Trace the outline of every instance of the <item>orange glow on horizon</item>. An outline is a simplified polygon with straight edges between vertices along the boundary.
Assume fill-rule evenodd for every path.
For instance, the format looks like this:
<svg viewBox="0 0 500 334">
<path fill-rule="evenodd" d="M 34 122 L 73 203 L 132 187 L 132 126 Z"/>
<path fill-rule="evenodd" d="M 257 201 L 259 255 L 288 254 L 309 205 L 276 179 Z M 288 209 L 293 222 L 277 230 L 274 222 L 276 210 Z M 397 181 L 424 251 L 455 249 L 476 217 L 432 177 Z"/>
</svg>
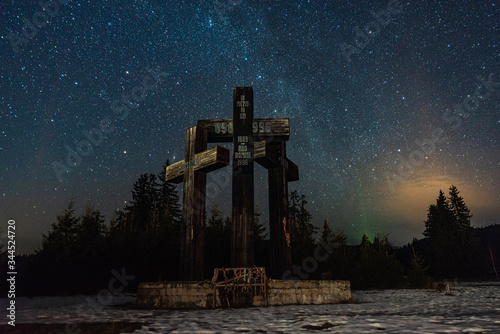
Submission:
<svg viewBox="0 0 500 334">
<path fill-rule="evenodd" d="M 485 187 L 481 187 L 453 176 L 440 173 L 436 170 L 427 169 L 417 171 L 397 184 L 394 193 L 383 199 L 380 204 L 390 216 L 397 215 L 402 223 L 407 223 L 413 226 L 423 226 L 423 222 L 427 219 L 427 212 L 429 205 L 434 204 L 439 194 L 439 190 L 443 191 L 447 198 L 451 184 L 456 186 L 473 216 L 471 222 L 473 226 L 481 226 L 482 219 L 476 216 L 474 212 L 481 212 L 491 217 L 500 217 L 500 208 L 498 208 L 497 201 L 494 194 Z"/>
</svg>

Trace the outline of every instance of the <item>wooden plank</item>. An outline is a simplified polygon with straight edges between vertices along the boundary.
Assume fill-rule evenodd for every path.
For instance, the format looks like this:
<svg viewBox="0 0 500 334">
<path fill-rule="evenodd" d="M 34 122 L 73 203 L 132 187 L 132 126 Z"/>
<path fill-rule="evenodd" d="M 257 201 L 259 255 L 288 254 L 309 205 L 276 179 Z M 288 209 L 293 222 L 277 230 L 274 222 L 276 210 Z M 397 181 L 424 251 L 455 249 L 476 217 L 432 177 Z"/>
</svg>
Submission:
<svg viewBox="0 0 500 334">
<path fill-rule="evenodd" d="M 197 160 L 199 156 L 200 161 L 199 165 L 195 165 L 195 171 L 199 171 L 207 173 L 221 168 L 230 165 L 230 153 L 229 149 L 219 146 L 215 146 L 215 147 L 200 153 L 196 155 Z"/>
<path fill-rule="evenodd" d="M 230 154 L 229 149 L 220 146 L 216 146 L 208 150 L 196 154 L 194 159 L 188 164 L 194 164 L 194 171 L 200 171 L 206 173 L 219 169 L 230 164 L 229 157 Z M 166 168 L 166 180 L 173 183 L 179 183 L 183 181 L 183 177 L 185 170 L 187 167 L 184 159 L 171 165 Z"/>
<path fill-rule="evenodd" d="M 253 162 L 254 156 L 253 123 L 253 92 L 252 87 L 236 87 L 233 91 L 233 114 L 234 132 L 231 136 L 233 141 L 233 165 L 232 188 L 232 227 L 231 250 L 231 261 L 233 267 L 250 267 L 254 265 L 254 243 L 253 238 L 254 202 L 254 166 Z"/>
<path fill-rule="evenodd" d="M 265 141 L 255 142 L 255 161 L 267 169 L 271 169 L 276 167 L 283 166 L 286 168 L 288 182 L 291 182 L 299 180 L 299 175 L 298 166 L 290 160 L 285 156 L 283 157 L 277 150 L 273 148 L 274 143 L 267 143 L 267 145 Z"/>
<path fill-rule="evenodd" d="M 278 279 L 282 279 L 283 274 L 291 269 L 291 256 L 290 233 L 288 213 L 288 187 L 287 166 L 280 165 L 268 170 L 269 194 L 269 208 L 270 244 L 270 255 L 271 259 L 270 266 L 270 277 Z M 268 144 L 279 156 L 286 156 L 286 146 L 285 142 Z"/>
<path fill-rule="evenodd" d="M 175 163 L 168 166 L 167 165 L 166 172 L 166 181 L 174 183 L 180 183 L 183 181 L 184 171 L 185 170 L 184 165 L 184 160 L 182 160 Z"/>
<path fill-rule="evenodd" d="M 252 125 L 252 132 L 256 141 L 264 140 L 268 142 L 275 141 L 288 141 L 290 133 L 289 118 L 258 118 L 253 120 Z M 206 120 L 198 120 L 197 125 L 202 126 L 207 129 L 207 137 L 208 143 L 223 142 L 233 142 L 233 119 L 208 119 Z"/>
</svg>

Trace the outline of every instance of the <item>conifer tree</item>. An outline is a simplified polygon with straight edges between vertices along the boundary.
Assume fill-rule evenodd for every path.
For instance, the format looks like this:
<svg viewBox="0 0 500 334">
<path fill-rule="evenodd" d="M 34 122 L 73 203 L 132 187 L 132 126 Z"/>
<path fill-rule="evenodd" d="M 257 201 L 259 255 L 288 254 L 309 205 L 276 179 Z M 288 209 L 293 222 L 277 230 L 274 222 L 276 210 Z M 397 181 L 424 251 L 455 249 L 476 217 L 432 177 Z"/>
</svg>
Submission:
<svg viewBox="0 0 500 334">
<path fill-rule="evenodd" d="M 418 288 L 423 288 L 427 287 L 430 283 L 430 279 L 427 274 L 429 267 L 424 265 L 424 261 L 421 256 L 418 255 L 415 250 L 413 244 L 411 245 L 412 251 L 412 255 L 410 261 L 410 267 L 408 271 L 408 282 L 411 287 Z"/>
<path fill-rule="evenodd" d="M 449 198 L 450 208 L 454 215 L 457 224 L 458 230 L 462 239 L 461 242 L 466 242 L 465 238 L 469 235 L 472 229 L 470 220 L 473 215 L 470 215 L 470 211 L 464 201 L 462 196 L 460 196 L 457 188 L 453 184 L 449 189 Z"/>
<path fill-rule="evenodd" d="M 369 239 L 364 233 L 360 245 L 360 251 L 357 257 L 352 278 L 352 283 L 355 288 L 388 288 L 400 286 L 403 282 L 403 269 L 397 260 L 395 254 L 389 241 L 387 235 L 378 233 L 372 244 Z"/>
<path fill-rule="evenodd" d="M 327 243 L 331 241 L 333 237 L 333 234 L 331 229 L 327 220 L 324 220 L 322 230 L 321 239 L 325 242 Z"/>
<path fill-rule="evenodd" d="M 49 257 L 58 258 L 69 258 L 72 252 L 76 235 L 76 228 L 80 220 L 80 218 L 75 215 L 75 210 L 76 198 L 72 196 L 69 201 L 67 208 L 64 209 L 63 213 L 57 216 L 56 222 L 52 223 L 51 228 L 47 235 L 42 235 L 42 244 L 41 248 L 36 250 L 36 253 Z"/>
<path fill-rule="evenodd" d="M 368 250 L 371 246 L 371 242 L 368 237 L 364 232 L 362 238 L 360 245 L 361 250 Z"/>
<path fill-rule="evenodd" d="M 29 269 L 32 288 L 33 292 L 53 294 L 54 293 L 69 293 L 75 290 L 74 277 L 72 276 L 79 264 L 77 260 L 78 251 L 75 244 L 77 236 L 77 228 L 81 218 L 76 216 L 75 211 L 76 198 L 72 196 L 69 201 L 67 206 L 52 225 L 47 235 L 43 235 L 41 248 L 35 250 L 36 256 L 36 263 Z M 38 287 L 39 291 L 34 288 Z"/>
<path fill-rule="evenodd" d="M 211 208 L 207 221 L 205 231 L 205 272 L 206 276 L 213 275 L 211 271 L 215 268 L 226 267 L 230 266 L 230 247 L 231 225 L 230 219 L 224 216 L 217 204 L 214 204 Z"/>
<path fill-rule="evenodd" d="M 85 206 L 84 211 L 76 228 L 75 247 L 78 251 L 80 256 L 88 256 L 92 254 L 95 255 L 100 250 L 102 241 L 106 233 L 105 219 L 100 212 L 100 210 L 95 208 L 95 206 L 89 203 Z"/>
<path fill-rule="evenodd" d="M 465 203 L 462 196 L 459 195 L 459 191 L 456 186 L 452 185 L 449 189 L 449 204 L 454 216 L 456 227 L 457 238 L 455 247 L 458 260 L 461 264 L 462 275 L 472 276 L 474 271 L 479 268 L 479 241 L 475 234 L 474 228 L 471 225 L 471 220 L 472 216 L 469 209 Z"/>
<path fill-rule="evenodd" d="M 139 178 L 133 185 L 131 205 L 125 209 L 131 214 L 132 220 L 132 224 L 131 229 L 134 230 L 144 231 L 151 227 L 154 209 L 157 203 L 157 189 L 156 176 L 153 174 L 142 174 Z"/>
<path fill-rule="evenodd" d="M 452 232 L 454 225 L 454 217 L 448 201 L 444 195 L 444 194 L 440 189 L 439 194 L 435 205 L 430 205 L 428 210 L 427 221 L 425 221 L 425 225 L 426 229 L 423 233 L 426 237 L 433 239 L 444 237 L 448 233 Z"/>
<path fill-rule="evenodd" d="M 178 230 L 181 227 L 182 217 L 181 209 L 179 201 L 179 196 L 175 185 L 170 182 L 166 181 L 165 173 L 166 169 L 169 165 L 169 160 L 167 160 L 161 171 L 157 174 L 158 181 L 157 185 L 158 193 L 157 200 L 158 202 L 157 209 L 159 212 L 159 217 L 161 224 L 168 224 Z"/>
<path fill-rule="evenodd" d="M 343 228 L 337 228 L 332 230 L 328 221 L 324 220 L 320 241 L 332 247 L 332 250 L 327 259 L 320 264 L 320 270 L 323 272 L 322 275 L 325 279 L 349 279 L 349 273 L 354 261 L 353 254 L 348 251 L 347 242 L 347 238 Z"/>
<path fill-rule="evenodd" d="M 315 244 L 314 235 L 317 229 L 311 222 L 312 216 L 306 208 L 307 202 L 305 195 L 299 196 L 296 190 L 290 193 L 289 209 L 290 225 L 290 232 L 292 256 L 292 263 L 301 263 L 305 258 L 313 255 Z"/>
<path fill-rule="evenodd" d="M 449 189 L 449 198 L 446 198 L 441 190 L 435 205 L 431 205 L 428 210 L 427 221 L 425 221 L 425 230 L 423 234 L 429 241 L 429 254 L 425 257 L 428 258 L 431 265 L 430 269 L 433 276 L 451 278 L 459 276 L 470 276 L 473 272 L 478 254 L 478 242 L 474 235 L 474 231 L 470 223 L 470 211 L 466 205 L 457 188 L 452 185 Z"/>
</svg>

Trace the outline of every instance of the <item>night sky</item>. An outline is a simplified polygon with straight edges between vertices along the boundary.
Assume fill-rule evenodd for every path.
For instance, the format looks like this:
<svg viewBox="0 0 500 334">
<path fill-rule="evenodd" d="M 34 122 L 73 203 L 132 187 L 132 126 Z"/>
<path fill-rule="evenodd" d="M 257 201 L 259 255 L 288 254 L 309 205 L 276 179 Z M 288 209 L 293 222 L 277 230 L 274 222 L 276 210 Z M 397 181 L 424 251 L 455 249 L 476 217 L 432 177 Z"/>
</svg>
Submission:
<svg viewBox="0 0 500 334">
<path fill-rule="evenodd" d="M 80 211 L 90 201 L 98 205 L 108 222 L 114 209 L 123 208 L 131 199 L 132 184 L 143 173 L 159 173 L 167 158 L 173 162 L 183 159 L 185 130 L 201 119 L 232 118 L 232 87 L 254 86 L 255 117 L 290 117 L 291 133 L 287 147 L 288 157 L 299 166 L 300 180 L 289 184 L 289 189 L 306 195 L 315 225 L 320 226 L 325 218 L 334 226 L 344 228 L 350 243 L 359 243 L 361 235 L 384 231 L 396 246 L 422 236 L 428 206 L 434 203 L 439 191 L 455 184 L 471 210 L 473 226 L 485 226 L 500 222 L 500 4 L 499 0 L 469 1 L 261 1 L 229 0 L 197 1 L 48 1 L 44 12 L 36 1 L 2 1 L 0 5 L 1 37 L 0 62 L 0 227 L 5 232 L 8 219 L 16 219 L 17 252 L 32 252 L 74 193 Z M 267 171 L 260 166 L 256 168 L 256 200 L 265 218 L 267 214 Z M 219 203 L 228 215 L 231 187 L 217 187 L 208 204 Z M 212 184 L 229 172 L 229 167 L 207 177 Z M 81 161 L 67 153 L 79 150 Z"/>
</svg>

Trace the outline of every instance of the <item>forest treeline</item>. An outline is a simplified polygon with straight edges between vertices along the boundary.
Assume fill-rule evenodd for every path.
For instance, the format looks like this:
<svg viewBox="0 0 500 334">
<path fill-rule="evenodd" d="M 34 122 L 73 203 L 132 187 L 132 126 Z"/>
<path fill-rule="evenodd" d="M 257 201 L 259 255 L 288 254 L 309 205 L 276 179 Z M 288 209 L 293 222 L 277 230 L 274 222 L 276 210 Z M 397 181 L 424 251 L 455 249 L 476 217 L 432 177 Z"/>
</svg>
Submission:
<svg viewBox="0 0 500 334">
<path fill-rule="evenodd" d="M 164 167 L 159 174 L 143 174 L 133 184 L 132 201 L 122 209 L 117 210 L 107 223 L 98 208 L 90 202 L 85 205 L 81 214 L 77 214 L 77 198 L 71 198 L 67 206 L 43 236 L 42 244 L 32 255 L 17 257 L 18 269 L 17 286 L 19 295 L 52 295 L 86 293 L 95 293 L 107 287 L 113 271 L 123 270 L 136 278 L 126 287 L 133 291 L 140 282 L 178 280 L 182 217 L 176 186 L 164 181 Z M 425 225 L 424 238 L 397 249 L 393 247 L 385 234 L 379 233 L 371 240 L 365 234 L 357 246 L 347 245 L 347 236 L 342 228 L 335 228 L 326 220 L 320 229 L 312 225 L 312 214 L 307 210 L 307 197 L 294 191 L 289 194 L 289 227 L 293 272 L 284 278 L 307 279 L 348 279 L 354 289 L 406 287 L 427 287 L 432 280 L 462 278 L 493 278 L 498 273 L 500 250 L 500 225 L 480 230 L 474 229 L 470 222 L 471 214 L 457 188 L 451 185 L 448 198 L 441 190 L 435 204 L 430 205 Z M 230 267 L 230 217 L 226 217 L 218 206 L 214 205 L 207 210 L 205 221 L 205 278 L 210 278 L 215 267 Z M 268 230 L 261 222 L 261 215 L 257 206 L 254 221 L 255 249 L 255 265 L 269 267 L 269 249 Z M 2 266 L 6 265 L 6 253 L 2 257 Z M 319 246 L 323 249 L 320 257 Z"/>
</svg>

